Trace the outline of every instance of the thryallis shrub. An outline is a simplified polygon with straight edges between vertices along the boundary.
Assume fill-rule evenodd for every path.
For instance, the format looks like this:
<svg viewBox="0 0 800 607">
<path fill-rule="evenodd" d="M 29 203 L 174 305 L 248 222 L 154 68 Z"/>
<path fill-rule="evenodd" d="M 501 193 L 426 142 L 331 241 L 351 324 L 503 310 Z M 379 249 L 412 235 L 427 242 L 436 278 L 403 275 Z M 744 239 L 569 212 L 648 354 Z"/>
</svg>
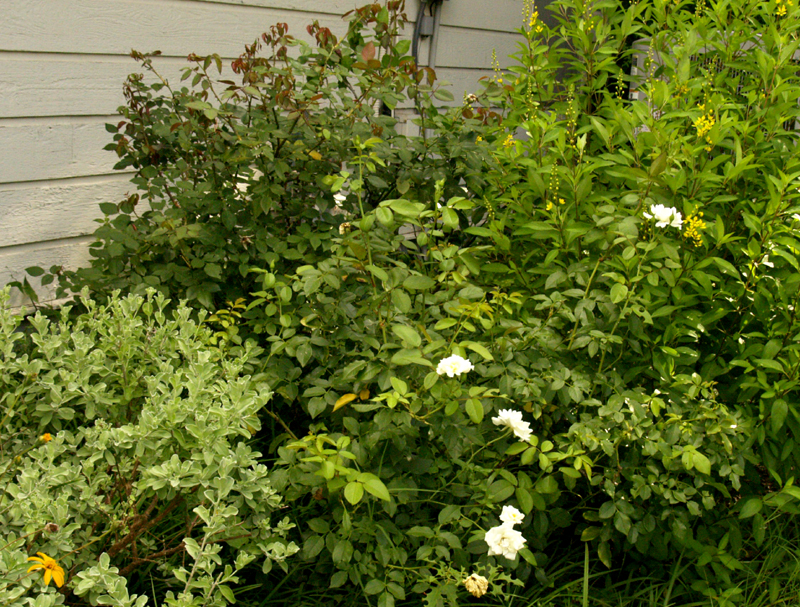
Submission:
<svg viewBox="0 0 800 607">
<path fill-rule="evenodd" d="M 271 396 L 263 384 L 257 386 L 242 372 L 255 351 L 248 347 L 239 356 L 222 358 L 209 344 L 210 332 L 189 319 L 190 309 L 180 305 L 169 319 L 165 313 L 167 301 L 162 295 L 111 297 L 104 307 L 84 298 L 85 313 L 71 320 L 69 307 L 62 310 L 61 321 L 36 316 L 25 321 L 9 314 L 6 291 L 0 302 L 0 428 L 3 448 L 0 457 L 0 600 L 6 605 L 51 605 L 79 595 L 94 605 L 143 606 L 148 597 L 128 594 L 127 580 L 142 567 L 156 567 L 167 593 L 153 598 L 160 604 L 189 605 L 199 598 L 204 605 L 223 605 L 233 601 L 242 570 L 251 562 L 266 571 L 296 551 L 295 545 L 284 539 L 292 524 L 272 516 L 281 500 L 267 479 L 268 471 L 249 444 L 260 425 L 258 413 Z"/>
<path fill-rule="evenodd" d="M 795 444 L 800 422 L 797 400 L 800 365 L 796 308 L 800 292 L 798 222 L 800 176 L 798 50 L 796 7 L 753 2 L 637 3 L 557 1 L 550 5 L 561 25 L 551 30 L 530 12 L 516 64 L 501 82 L 488 83 L 489 95 L 506 108 L 503 125 L 492 138 L 500 168 L 491 174 L 487 194 L 499 208 L 491 225 L 501 256 L 497 285 L 524 294 L 526 323 L 552 335 L 547 348 L 532 361 L 546 385 L 534 395 L 534 435 L 545 433 L 557 452 L 572 455 L 578 477 L 558 479 L 559 486 L 582 496 L 568 510 L 583 517 L 582 538 L 597 542 L 598 556 L 605 563 L 627 550 L 661 558 L 693 552 L 701 574 L 725 579 L 741 549 L 744 533 L 764 540 L 764 505 L 787 507 L 800 495 L 792 486 L 800 454 Z M 645 65 L 632 80 L 620 68 L 640 59 Z M 514 399 L 526 398 L 519 380 L 507 394 Z M 576 464 L 586 457 L 592 471 Z M 769 493 L 784 484 L 782 495 Z"/>
</svg>

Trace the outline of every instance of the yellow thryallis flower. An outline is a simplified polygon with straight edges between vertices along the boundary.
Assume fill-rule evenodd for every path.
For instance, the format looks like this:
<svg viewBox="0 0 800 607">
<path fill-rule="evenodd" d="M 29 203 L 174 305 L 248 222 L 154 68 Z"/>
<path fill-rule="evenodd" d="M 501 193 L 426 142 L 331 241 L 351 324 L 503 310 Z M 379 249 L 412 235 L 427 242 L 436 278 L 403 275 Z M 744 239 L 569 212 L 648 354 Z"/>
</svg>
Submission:
<svg viewBox="0 0 800 607">
<path fill-rule="evenodd" d="M 696 129 L 698 138 L 704 138 L 706 142 L 705 150 L 710 152 L 713 148 L 713 143 L 711 139 L 708 135 L 716 121 L 714 116 L 713 109 L 709 109 L 706 113 L 705 108 L 705 103 L 698 106 L 705 114 L 693 122 Z"/>
<path fill-rule="evenodd" d="M 553 204 L 551 201 L 548 201 L 547 205 L 545 210 L 548 211 L 552 210 L 554 205 Z"/>
<path fill-rule="evenodd" d="M 482 142 L 483 140 L 482 136 L 478 135 L 480 136 L 477 136 L 476 141 L 477 142 Z"/>
<path fill-rule="evenodd" d="M 535 2 L 532 0 L 523 0 L 523 12 L 522 10 L 523 21 L 527 21 L 528 29 L 540 34 L 543 30 L 543 27 L 538 18 L 539 14 L 535 6 Z"/>
<path fill-rule="evenodd" d="M 693 246 L 701 246 L 703 242 L 701 231 L 706 228 L 706 223 L 702 220 L 703 212 L 690 214 L 685 220 L 683 225 L 684 225 L 683 237 L 692 240 Z"/>
<path fill-rule="evenodd" d="M 510 147 L 514 145 L 514 139 L 512 134 L 508 134 L 508 135 L 504 141 L 503 144 L 504 147 Z"/>
<path fill-rule="evenodd" d="M 64 572 L 63 568 L 59 566 L 55 560 L 42 552 L 37 552 L 38 556 L 28 557 L 27 561 L 35 561 L 36 563 L 29 568 L 28 572 L 40 569 L 44 570 L 44 581 L 45 585 L 49 585 L 51 578 L 59 588 L 64 585 Z"/>
<path fill-rule="evenodd" d="M 554 193 L 558 190 L 560 181 L 558 174 L 557 164 L 553 164 L 551 170 L 549 180 L 549 190 Z"/>
<path fill-rule="evenodd" d="M 695 120 L 694 125 L 697 130 L 697 136 L 701 138 L 705 137 L 708 132 L 712 129 L 715 123 L 715 119 L 712 113 L 708 113 Z"/>
<path fill-rule="evenodd" d="M 542 24 L 538 19 L 539 14 L 538 11 L 533 11 L 530 17 L 528 24 L 529 29 L 530 29 L 536 33 L 541 33 L 544 29 Z"/>
<path fill-rule="evenodd" d="M 493 49 L 492 52 L 491 62 L 492 68 L 495 74 L 495 78 L 497 83 L 502 84 L 503 81 L 499 63 L 495 49 Z"/>
<path fill-rule="evenodd" d="M 562 198 L 558 198 L 558 202 L 560 205 L 564 205 L 565 204 L 565 200 Z"/>
</svg>

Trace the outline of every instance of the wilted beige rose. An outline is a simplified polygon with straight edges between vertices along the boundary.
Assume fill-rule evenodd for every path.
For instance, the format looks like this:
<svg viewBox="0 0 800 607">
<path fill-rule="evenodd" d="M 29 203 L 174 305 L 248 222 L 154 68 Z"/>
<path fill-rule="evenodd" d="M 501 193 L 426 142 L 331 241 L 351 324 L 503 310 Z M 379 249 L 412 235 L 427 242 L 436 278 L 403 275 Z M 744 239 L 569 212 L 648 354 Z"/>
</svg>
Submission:
<svg viewBox="0 0 800 607">
<path fill-rule="evenodd" d="M 488 580 L 484 577 L 474 573 L 464 580 L 464 584 L 467 590 L 475 597 L 479 598 L 488 592 Z"/>
</svg>

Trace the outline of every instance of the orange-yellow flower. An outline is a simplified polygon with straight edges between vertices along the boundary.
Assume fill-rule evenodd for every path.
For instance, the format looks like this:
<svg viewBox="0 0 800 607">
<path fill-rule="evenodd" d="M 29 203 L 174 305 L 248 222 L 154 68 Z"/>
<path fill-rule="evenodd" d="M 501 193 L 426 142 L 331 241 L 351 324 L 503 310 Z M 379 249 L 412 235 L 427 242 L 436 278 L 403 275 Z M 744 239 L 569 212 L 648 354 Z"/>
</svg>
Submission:
<svg viewBox="0 0 800 607">
<path fill-rule="evenodd" d="M 52 435 L 50 433 L 46 433 L 40 436 L 40 440 L 45 443 L 49 442 L 53 439 Z"/>
<path fill-rule="evenodd" d="M 44 581 L 45 585 L 49 585 L 51 578 L 55 581 L 55 584 L 59 587 L 63 586 L 65 573 L 62 567 L 60 567 L 54 559 L 41 552 L 37 552 L 38 556 L 28 557 L 27 561 L 35 561 L 36 563 L 29 568 L 28 572 L 40 569 L 44 569 Z"/>
</svg>

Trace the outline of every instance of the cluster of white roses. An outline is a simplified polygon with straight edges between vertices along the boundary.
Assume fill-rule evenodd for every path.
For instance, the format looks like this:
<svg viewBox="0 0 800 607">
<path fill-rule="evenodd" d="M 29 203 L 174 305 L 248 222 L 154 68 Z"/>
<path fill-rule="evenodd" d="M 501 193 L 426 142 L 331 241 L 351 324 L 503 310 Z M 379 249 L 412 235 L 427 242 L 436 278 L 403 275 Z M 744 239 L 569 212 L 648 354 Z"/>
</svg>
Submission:
<svg viewBox="0 0 800 607">
<path fill-rule="evenodd" d="M 520 441 L 528 442 L 532 434 L 532 431 L 528 422 L 523 421 L 521 412 L 508 409 L 499 410 L 498 416 L 492 418 L 493 423 L 499 426 L 503 426 L 513 431 Z M 440 375 L 446 375 L 449 377 L 455 377 L 475 369 L 471 362 L 456 354 L 450 356 L 440 360 L 437 366 L 437 373 Z"/>
<path fill-rule="evenodd" d="M 503 507 L 500 517 L 501 525 L 489 529 L 485 534 L 485 540 L 489 547 L 488 556 L 501 555 L 511 560 L 516 558 L 518 552 L 525 547 L 526 541 L 522 534 L 514 528 L 514 525 L 522 522 L 524 515 L 518 510 L 512 506 L 507 506 Z"/>
<path fill-rule="evenodd" d="M 502 555 L 509 559 L 514 559 L 519 551 L 525 546 L 526 539 L 513 527 L 524 519 L 524 515 L 518 510 L 512 506 L 503 506 L 500 518 L 502 524 L 487 531 L 485 535 L 485 540 L 489 547 L 489 556 Z M 532 432 L 528 422 L 523 421 L 521 412 L 509 409 L 499 410 L 497 417 L 492 418 L 492 422 L 496 425 L 510 429 L 520 441 L 529 442 Z M 454 354 L 441 360 L 437 367 L 437 374 L 453 377 L 466 373 L 474 369 L 471 362 L 458 355 Z M 480 596 L 486 592 L 484 584 L 485 578 L 477 580 L 474 575 L 464 581 L 469 591 L 476 596 Z"/>
</svg>

